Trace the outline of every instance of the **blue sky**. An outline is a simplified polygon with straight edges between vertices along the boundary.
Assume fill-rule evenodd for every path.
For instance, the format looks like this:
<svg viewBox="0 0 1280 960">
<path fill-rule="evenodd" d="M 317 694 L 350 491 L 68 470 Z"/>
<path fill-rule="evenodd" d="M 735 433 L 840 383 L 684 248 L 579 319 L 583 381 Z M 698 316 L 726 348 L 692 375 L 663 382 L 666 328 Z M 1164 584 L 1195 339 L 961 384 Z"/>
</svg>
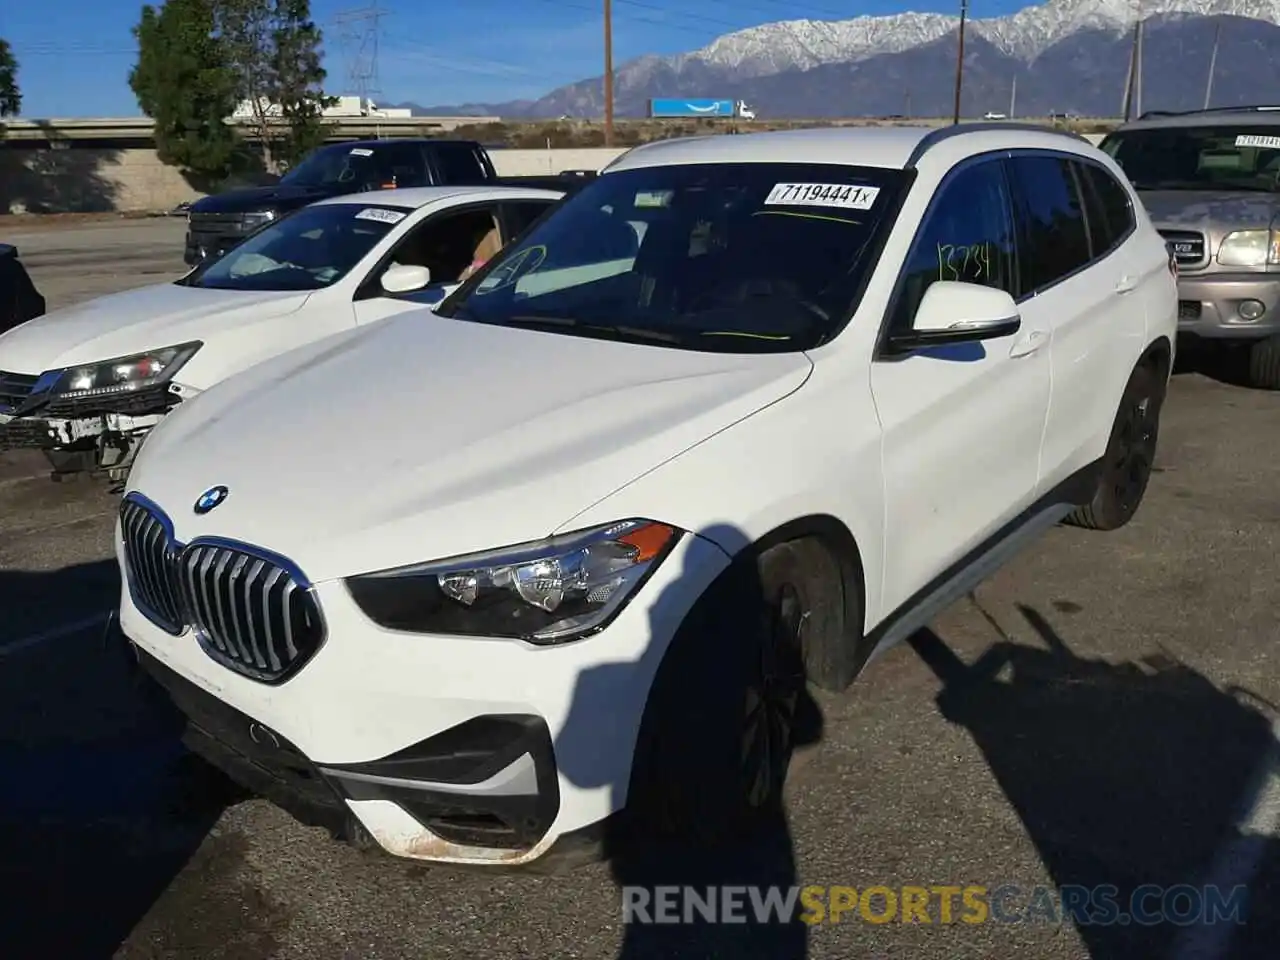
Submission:
<svg viewBox="0 0 1280 960">
<path fill-rule="evenodd" d="M 464 0 L 424 3 L 419 0 L 379 0 L 384 12 L 379 31 L 378 71 L 382 102 L 411 100 L 424 104 L 487 102 L 538 96 L 560 85 L 602 73 L 602 0 Z M 5 0 L 0 6 L 0 36 L 9 40 L 19 61 L 25 117 L 130 116 L 139 113 L 126 79 L 136 55 L 131 31 L 142 5 L 141 0 Z M 698 48 L 720 34 L 781 18 L 839 19 L 904 11 L 956 11 L 959 4 L 926 0 L 614 0 L 614 63 L 646 53 L 672 53 Z M 370 6 L 374 0 L 312 0 L 313 17 L 325 28 L 329 93 L 346 93 L 348 68 L 335 16 L 345 10 Z M 1028 4 L 1023 0 L 970 0 L 971 17 L 998 16 Z M 353 56 L 359 42 L 346 42 Z"/>
</svg>

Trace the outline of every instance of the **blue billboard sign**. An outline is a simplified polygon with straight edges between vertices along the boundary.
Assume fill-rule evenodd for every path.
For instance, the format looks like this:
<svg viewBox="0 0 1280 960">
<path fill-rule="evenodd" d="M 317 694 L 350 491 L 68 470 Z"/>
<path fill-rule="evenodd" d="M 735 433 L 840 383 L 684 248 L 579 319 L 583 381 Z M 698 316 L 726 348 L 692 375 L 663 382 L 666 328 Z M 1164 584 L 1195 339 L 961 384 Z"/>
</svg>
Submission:
<svg viewBox="0 0 1280 960">
<path fill-rule="evenodd" d="M 667 98 L 650 100 L 649 116 L 654 118 L 667 117 L 735 117 L 735 101 L 715 99 L 687 99 Z"/>
</svg>

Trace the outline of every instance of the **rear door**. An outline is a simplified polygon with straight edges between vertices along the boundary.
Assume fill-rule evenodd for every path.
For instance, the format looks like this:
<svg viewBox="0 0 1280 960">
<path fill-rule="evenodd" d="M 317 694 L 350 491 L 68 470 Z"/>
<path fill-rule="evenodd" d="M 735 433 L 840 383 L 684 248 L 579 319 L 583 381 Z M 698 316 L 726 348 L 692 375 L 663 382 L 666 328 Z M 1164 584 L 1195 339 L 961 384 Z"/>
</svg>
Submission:
<svg viewBox="0 0 1280 960">
<path fill-rule="evenodd" d="M 1144 329 L 1145 310 L 1127 242 L 1133 231 L 1117 235 L 1114 224 L 1104 210 L 1091 174 L 1082 169 L 1093 163 L 1069 154 L 1029 151 L 1017 153 L 1008 162 L 1019 223 L 1019 251 L 1022 318 L 1050 331 L 1052 392 L 1041 452 L 1039 495 L 1044 495 L 1098 458 L 1097 439 L 1113 419 L 1115 399 L 1110 389 L 1132 352 L 1123 342 L 1129 331 Z"/>
</svg>

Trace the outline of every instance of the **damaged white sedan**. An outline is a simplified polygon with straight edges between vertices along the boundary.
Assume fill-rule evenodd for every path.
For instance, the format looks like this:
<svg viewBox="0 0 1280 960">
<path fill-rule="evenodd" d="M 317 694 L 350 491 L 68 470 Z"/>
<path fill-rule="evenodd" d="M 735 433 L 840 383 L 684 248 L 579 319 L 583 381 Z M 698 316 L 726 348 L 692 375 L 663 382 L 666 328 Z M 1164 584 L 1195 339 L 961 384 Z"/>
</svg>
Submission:
<svg viewBox="0 0 1280 960">
<path fill-rule="evenodd" d="M 42 448 L 56 476 L 85 472 L 123 478 L 145 435 L 175 406 L 229 376 L 292 349 L 347 330 L 440 302 L 458 283 L 564 196 L 557 190 L 484 186 L 415 188 L 349 195 L 315 203 L 254 233 L 218 259 L 205 262 L 177 281 L 139 288 L 48 313 L 0 335 L 0 449 Z"/>
</svg>

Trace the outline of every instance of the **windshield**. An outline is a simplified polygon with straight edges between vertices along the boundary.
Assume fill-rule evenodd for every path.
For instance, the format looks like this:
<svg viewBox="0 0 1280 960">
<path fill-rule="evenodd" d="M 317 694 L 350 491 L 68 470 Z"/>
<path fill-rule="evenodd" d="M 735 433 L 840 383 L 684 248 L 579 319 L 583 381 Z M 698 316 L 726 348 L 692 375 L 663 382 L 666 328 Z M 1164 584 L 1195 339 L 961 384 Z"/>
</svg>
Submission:
<svg viewBox="0 0 1280 960">
<path fill-rule="evenodd" d="M 1244 126 L 1176 127 L 1129 131 L 1113 134 L 1101 147 L 1116 160 L 1138 190 L 1155 190 L 1276 191 L 1280 183 L 1280 126 Z"/>
<path fill-rule="evenodd" d="M 376 179 L 372 161 L 374 153 L 373 149 L 338 145 L 318 149 L 281 178 L 281 184 L 299 187 L 331 187 L 340 185 L 369 183 Z"/>
<path fill-rule="evenodd" d="M 460 319 L 712 351 L 747 352 L 793 351 L 811 348 L 833 337 L 850 315 L 872 260 L 870 252 L 905 176 L 902 171 L 839 165 L 743 163 L 652 167 L 605 174 L 571 197 L 523 239 L 506 249 L 440 308 L 440 314 Z"/>
<path fill-rule="evenodd" d="M 314 290 L 326 287 L 340 280 L 386 236 L 407 215 L 404 210 L 391 207 L 348 203 L 326 204 L 306 207 L 248 237 L 220 258 L 205 262 L 179 283 L 190 286 L 221 289 L 274 291 Z"/>
</svg>

